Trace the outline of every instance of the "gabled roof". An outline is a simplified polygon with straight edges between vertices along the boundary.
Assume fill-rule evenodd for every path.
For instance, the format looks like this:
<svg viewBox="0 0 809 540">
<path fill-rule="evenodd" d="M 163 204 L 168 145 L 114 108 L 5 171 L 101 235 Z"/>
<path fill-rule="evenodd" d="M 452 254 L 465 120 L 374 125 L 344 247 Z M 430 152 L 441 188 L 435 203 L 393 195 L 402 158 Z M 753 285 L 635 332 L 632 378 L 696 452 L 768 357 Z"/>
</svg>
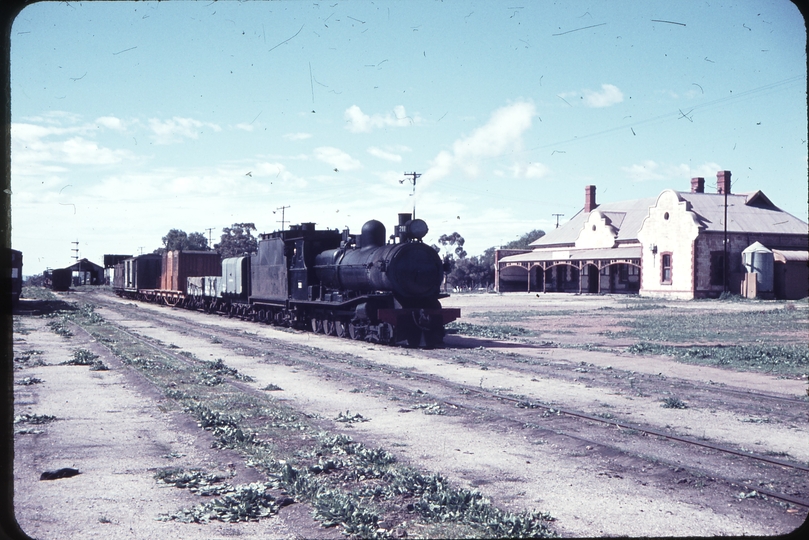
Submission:
<svg viewBox="0 0 809 540">
<path fill-rule="evenodd" d="M 83 258 L 78 261 L 72 265 L 65 268 L 65 270 L 78 271 L 82 270 L 85 271 L 98 271 L 104 268 L 92 262 L 85 258 Z"/>
<path fill-rule="evenodd" d="M 648 214 L 649 208 L 657 201 L 657 197 L 599 204 L 594 211 L 598 211 L 610 220 L 611 224 L 617 231 L 616 242 L 632 241 L 637 239 L 637 234 L 643 221 Z M 530 244 L 532 248 L 548 247 L 574 244 L 591 213 L 582 210 L 562 226 L 553 230 Z"/>
<path fill-rule="evenodd" d="M 727 232 L 738 232 L 809 235 L 809 225 L 797 218 L 775 206 L 760 190 L 752 193 L 742 194 L 731 194 L 727 196 L 728 225 Z M 705 230 L 711 232 L 724 232 L 725 195 L 713 193 L 701 193 L 679 192 L 680 197 L 691 204 L 691 211 L 697 214 L 698 220 Z"/>
<path fill-rule="evenodd" d="M 727 195 L 728 213 L 728 232 L 740 232 L 805 235 L 809 234 L 809 225 L 777 207 L 760 190 L 751 193 Z M 621 243 L 636 241 L 638 233 L 652 206 L 656 204 L 657 197 L 604 203 L 598 205 L 593 212 L 597 211 L 609 219 L 612 225 L 617 231 L 616 242 Z M 701 227 L 707 232 L 724 232 L 725 195 L 712 193 L 677 192 L 680 198 L 688 202 Z M 567 222 L 558 228 L 553 230 L 530 244 L 533 249 L 566 246 L 572 246 L 576 241 L 591 213 L 582 210 Z"/>
</svg>

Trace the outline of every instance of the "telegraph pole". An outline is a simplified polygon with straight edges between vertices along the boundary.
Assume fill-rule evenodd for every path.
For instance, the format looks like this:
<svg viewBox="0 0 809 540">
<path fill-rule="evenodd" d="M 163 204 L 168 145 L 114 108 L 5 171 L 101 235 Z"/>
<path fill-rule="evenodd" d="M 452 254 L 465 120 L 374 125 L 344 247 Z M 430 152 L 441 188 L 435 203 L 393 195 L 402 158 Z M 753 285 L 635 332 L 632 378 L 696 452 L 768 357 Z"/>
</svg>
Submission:
<svg viewBox="0 0 809 540">
<path fill-rule="evenodd" d="M 284 219 L 285 213 L 285 209 L 290 208 L 290 206 L 284 206 L 276 208 L 276 211 L 279 210 L 282 212 L 282 219 L 280 220 L 281 226 L 281 231 L 283 232 L 285 228 L 285 217 Z"/>
<path fill-rule="evenodd" d="M 204 229 L 208 231 L 209 239 L 208 248 L 209 250 L 212 249 L 212 238 L 211 236 L 213 228 L 205 228 L 207 229 Z"/>
<path fill-rule="evenodd" d="M 70 242 L 76 246 L 76 247 L 71 249 L 74 253 L 75 254 L 71 257 L 77 262 L 79 262 L 79 247 L 78 249 L 79 243 L 79 241 L 73 241 L 75 242 Z M 79 269 L 78 269 L 80 280 L 82 277 L 81 266 L 80 262 L 79 265 Z"/>
<path fill-rule="evenodd" d="M 413 188 L 411 196 L 415 196 L 416 183 L 417 179 L 422 175 L 415 172 L 409 173 L 405 172 L 403 176 L 409 177 L 413 177 L 410 179 L 406 178 L 398 181 L 402 184 L 406 181 L 412 182 Z M 415 205 L 415 198 L 414 200 L 413 207 L 413 211 L 412 218 L 414 219 L 416 218 Z"/>
</svg>

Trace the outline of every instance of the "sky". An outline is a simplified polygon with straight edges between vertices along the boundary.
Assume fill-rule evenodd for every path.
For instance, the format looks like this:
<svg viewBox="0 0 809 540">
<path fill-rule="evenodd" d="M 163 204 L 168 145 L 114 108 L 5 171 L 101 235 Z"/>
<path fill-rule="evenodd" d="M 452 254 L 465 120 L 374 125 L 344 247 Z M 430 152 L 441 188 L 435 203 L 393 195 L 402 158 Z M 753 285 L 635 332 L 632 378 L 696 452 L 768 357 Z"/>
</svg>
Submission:
<svg viewBox="0 0 809 540">
<path fill-rule="evenodd" d="M 238 222 L 254 222 L 260 234 L 294 223 L 315 222 L 319 228 L 359 230 L 370 219 L 382 220 L 391 235 L 399 212 L 415 212 L 431 229 L 424 241 L 435 243 L 441 234 L 461 233 L 469 256 L 511 241 L 534 229 L 550 230 L 582 210 L 585 185 L 596 185 L 598 202 L 652 197 L 669 188 L 688 192 L 692 176 L 706 177 L 706 191 L 715 191 L 716 171 L 731 170 L 734 194 L 762 190 L 778 207 L 807 222 L 806 30 L 803 17 L 790 1 L 462 1 L 204 1 L 192 2 L 41 2 L 22 9 L 11 29 L 11 133 L 12 247 L 24 252 L 25 276 L 72 264 L 76 255 L 102 265 L 104 254 L 146 254 L 162 246 L 161 238 L 172 228 L 206 234 L 216 243 L 224 228 Z"/>
</svg>

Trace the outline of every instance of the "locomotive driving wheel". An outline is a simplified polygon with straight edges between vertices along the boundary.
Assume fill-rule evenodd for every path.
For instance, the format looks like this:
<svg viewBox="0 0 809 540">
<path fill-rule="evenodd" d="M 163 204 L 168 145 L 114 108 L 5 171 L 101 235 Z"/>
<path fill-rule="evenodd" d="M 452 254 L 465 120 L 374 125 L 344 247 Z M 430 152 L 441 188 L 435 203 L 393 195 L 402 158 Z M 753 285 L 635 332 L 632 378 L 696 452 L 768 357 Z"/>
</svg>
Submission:
<svg viewBox="0 0 809 540">
<path fill-rule="evenodd" d="M 360 340 L 364 338 L 365 334 L 365 327 L 359 326 L 350 322 L 349 327 L 349 335 L 352 340 Z"/>
<path fill-rule="evenodd" d="M 316 317 L 312 317 L 311 320 L 311 325 L 312 331 L 319 334 L 324 332 L 323 324 L 322 320 Z"/>
<path fill-rule="evenodd" d="M 344 338 L 349 337 L 349 329 L 350 323 L 347 321 L 338 319 L 338 320 L 334 322 L 335 330 L 335 335 L 340 338 Z"/>
<path fill-rule="evenodd" d="M 336 328 L 336 322 L 331 319 L 327 319 L 322 322 L 323 326 L 324 332 L 327 335 L 333 336 L 337 335 Z"/>
</svg>

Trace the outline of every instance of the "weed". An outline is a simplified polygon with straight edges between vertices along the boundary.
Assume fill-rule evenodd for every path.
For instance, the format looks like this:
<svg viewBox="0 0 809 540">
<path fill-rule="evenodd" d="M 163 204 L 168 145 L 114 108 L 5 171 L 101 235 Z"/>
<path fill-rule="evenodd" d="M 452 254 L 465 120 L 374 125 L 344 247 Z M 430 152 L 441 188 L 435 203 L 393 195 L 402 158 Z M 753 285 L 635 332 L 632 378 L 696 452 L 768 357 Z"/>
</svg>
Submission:
<svg viewBox="0 0 809 540">
<path fill-rule="evenodd" d="M 349 423 L 367 422 L 370 419 L 363 417 L 360 413 L 351 414 L 348 410 L 344 413 L 340 412 L 334 420 L 338 422 Z"/>
<path fill-rule="evenodd" d="M 213 484 L 220 484 L 225 477 L 213 474 L 207 473 L 199 469 L 194 469 L 187 471 L 181 468 L 170 468 L 163 469 L 155 473 L 154 477 L 157 482 L 173 486 L 178 488 L 187 489 L 192 492 L 201 495 L 216 495 L 233 489 L 231 485 L 225 484 L 221 486 L 213 486 Z"/>
<path fill-rule="evenodd" d="M 533 335 L 534 333 L 524 328 L 506 325 L 496 325 L 486 326 L 457 322 L 450 322 L 445 328 L 456 330 L 458 333 L 469 336 L 503 340 L 529 336 Z"/>
<path fill-rule="evenodd" d="M 81 348 L 74 351 L 71 359 L 62 363 L 62 365 L 90 365 L 94 364 L 99 357 L 97 355 L 86 349 L 81 349 Z"/>
<path fill-rule="evenodd" d="M 416 410 L 421 409 L 423 414 L 430 415 L 444 415 L 445 411 L 442 409 L 438 403 L 427 404 L 428 403 L 416 404 L 411 407 Z"/>
<path fill-rule="evenodd" d="M 66 321 L 62 319 L 50 321 L 47 325 L 50 329 L 55 333 L 65 338 L 69 338 L 73 336 L 72 331 L 68 327 Z"/>
<path fill-rule="evenodd" d="M 19 424 L 23 423 L 30 424 L 43 424 L 52 422 L 56 420 L 55 416 L 50 415 L 26 414 L 15 416 L 14 420 L 14 424 Z"/>
<path fill-rule="evenodd" d="M 263 390 L 268 391 L 282 391 L 283 389 L 279 386 L 276 385 L 272 383 L 270 383 L 263 388 Z"/>
<path fill-rule="evenodd" d="M 661 406 L 665 408 L 684 409 L 688 407 L 686 403 L 680 400 L 679 398 L 673 396 L 671 397 L 667 397 L 662 400 Z"/>
<path fill-rule="evenodd" d="M 26 367 L 32 367 L 45 366 L 46 364 L 42 358 L 38 358 L 43 354 L 43 351 L 37 350 L 22 351 L 19 356 L 15 356 L 13 360 L 15 364 L 13 369 L 22 369 Z"/>
<path fill-rule="evenodd" d="M 45 381 L 35 377 L 27 377 L 22 379 L 15 382 L 16 385 L 27 386 L 38 384 L 39 384 Z"/>
<path fill-rule="evenodd" d="M 91 371 L 106 371 L 110 368 L 98 360 L 99 356 L 86 349 L 81 348 L 75 350 L 71 359 L 61 363 L 60 365 L 74 365 L 89 366 Z"/>
<path fill-rule="evenodd" d="M 231 488 L 216 499 L 207 503 L 201 504 L 189 509 L 183 509 L 169 515 L 162 515 L 159 519 L 163 521 L 174 520 L 189 523 L 204 523 L 214 520 L 232 523 L 257 520 L 277 513 L 279 504 L 269 491 L 273 487 L 271 483 L 252 483 Z"/>
</svg>

